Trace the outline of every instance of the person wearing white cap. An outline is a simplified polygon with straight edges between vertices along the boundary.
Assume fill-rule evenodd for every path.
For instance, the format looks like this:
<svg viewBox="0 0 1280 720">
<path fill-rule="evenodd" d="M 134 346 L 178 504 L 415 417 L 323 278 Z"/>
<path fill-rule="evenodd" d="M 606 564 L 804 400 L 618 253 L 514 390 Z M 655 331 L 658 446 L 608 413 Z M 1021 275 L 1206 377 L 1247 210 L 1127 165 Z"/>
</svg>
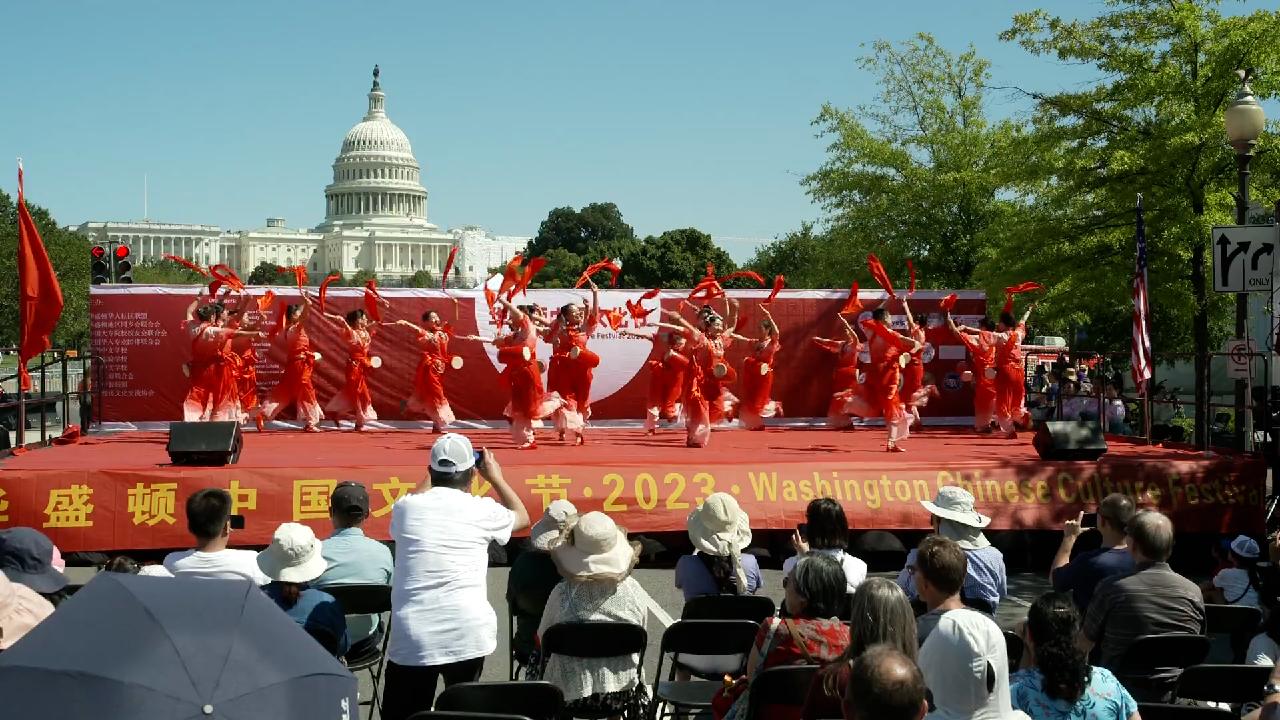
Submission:
<svg viewBox="0 0 1280 720">
<path fill-rule="evenodd" d="M 1007 591 L 1007 575 L 1002 553 L 990 543 L 981 530 L 991 523 L 991 518 L 976 512 L 973 494 L 959 486 L 944 486 L 939 489 L 933 501 L 921 501 L 921 505 L 931 513 L 934 532 L 954 541 L 965 551 L 967 566 L 962 595 L 965 604 L 993 615 Z M 918 597 L 912 572 L 917 554 L 914 548 L 908 555 L 904 568 L 899 575 L 897 581 L 913 601 Z"/>
<path fill-rule="evenodd" d="M 1200 586 L 1206 602 L 1211 603 L 1259 607 L 1259 597 L 1258 590 L 1262 584 L 1257 567 L 1260 551 L 1258 543 L 1248 536 L 1239 535 L 1230 542 L 1229 549 L 1229 559 L 1232 566 L 1221 570 L 1210 580 Z"/>
<path fill-rule="evenodd" d="M 577 509 L 569 500 L 558 499 L 549 503 L 542 516 L 531 528 L 529 549 L 516 556 L 509 573 L 506 598 L 516 623 L 513 650 L 520 665 L 533 670 L 536 666 L 536 633 L 549 596 L 562 579 L 556 566 L 549 553 L 550 545 L 557 540 L 565 526 L 576 518 Z"/>
<path fill-rule="evenodd" d="M 935 709 L 926 716 L 930 720 L 997 720 L 1010 719 L 1025 720 L 1029 717 L 1011 706 L 1006 642 L 1000 629 L 990 617 L 973 610 L 965 608 L 952 611 L 943 616 L 920 650 L 919 666 L 932 696 Z"/>
<path fill-rule="evenodd" d="M 529 526 L 529 516 L 521 500 L 506 481 L 495 456 L 487 448 L 477 453 L 466 436 L 448 432 L 435 441 L 430 454 L 429 482 L 423 482 L 413 492 L 399 499 L 391 509 L 390 535 L 395 544 L 395 573 L 392 583 L 392 614 L 382 716 L 385 720 L 403 720 L 414 713 L 431 708 L 440 678 L 447 685 L 478 680 L 485 660 L 497 647 L 497 619 L 486 592 L 489 543 L 507 544 L 513 532 Z M 501 500 L 471 495 L 470 488 L 476 476 L 490 483 Z"/>
<path fill-rule="evenodd" d="M 762 578 L 755 556 L 741 552 L 750 544 L 752 537 L 749 518 L 731 494 L 718 492 L 707 497 L 701 506 L 691 512 L 687 521 L 687 532 L 696 552 L 678 559 L 675 571 L 675 587 L 681 590 L 685 600 L 704 595 L 727 594 L 754 594 L 762 587 Z"/>
<path fill-rule="evenodd" d="M 639 558 L 639 543 L 629 542 L 625 532 L 606 514 L 596 511 L 569 518 L 550 547 L 551 556 L 565 581 L 556 586 L 547 601 L 538 631 L 540 638 L 552 626 L 565 622 L 596 621 L 626 622 L 644 626 L 652 599 L 630 575 Z M 570 658 L 554 655 L 549 658 L 542 678 L 560 688 L 564 695 L 567 713 L 579 712 L 601 713 L 632 718 L 640 717 L 648 694 L 638 671 L 639 655 L 632 654 L 602 658 Z"/>
<path fill-rule="evenodd" d="M 281 524 L 273 535 L 271 545 L 257 554 L 257 566 L 272 581 L 262 589 L 292 619 L 309 632 L 321 631 L 336 643 L 330 648 L 339 658 L 347 652 L 349 644 L 345 615 L 333 595 L 307 586 L 324 572 L 326 563 L 321 552 L 321 544 L 310 527 L 293 522 Z"/>
</svg>

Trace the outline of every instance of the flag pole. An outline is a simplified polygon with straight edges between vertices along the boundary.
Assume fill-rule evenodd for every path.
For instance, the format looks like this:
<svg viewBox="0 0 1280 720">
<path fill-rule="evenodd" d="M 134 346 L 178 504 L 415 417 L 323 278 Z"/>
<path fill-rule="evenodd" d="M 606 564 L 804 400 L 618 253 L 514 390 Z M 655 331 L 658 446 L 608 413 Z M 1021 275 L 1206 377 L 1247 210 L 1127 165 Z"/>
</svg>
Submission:
<svg viewBox="0 0 1280 720">
<path fill-rule="evenodd" d="M 22 302 L 19 296 L 18 308 L 19 316 L 17 324 L 18 330 L 17 355 L 16 396 L 18 400 L 15 441 L 12 445 L 16 448 L 25 447 L 26 401 L 26 395 L 22 384 L 23 370 L 23 360 L 22 355 L 23 339 Z M 22 157 L 17 157 L 18 179 L 18 206 L 25 204 Z M 23 263 L 18 262 L 19 242 L 15 246 L 15 264 L 20 275 Z M 18 279 L 19 295 L 21 294 L 21 278 Z"/>
</svg>

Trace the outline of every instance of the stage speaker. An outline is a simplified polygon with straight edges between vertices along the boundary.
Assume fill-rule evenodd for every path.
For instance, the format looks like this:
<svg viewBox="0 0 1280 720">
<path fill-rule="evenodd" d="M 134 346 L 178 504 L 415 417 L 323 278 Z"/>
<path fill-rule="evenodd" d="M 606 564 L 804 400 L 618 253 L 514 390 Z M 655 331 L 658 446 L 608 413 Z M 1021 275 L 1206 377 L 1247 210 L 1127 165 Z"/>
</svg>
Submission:
<svg viewBox="0 0 1280 720">
<path fill-rule="evenodd" d="M 191 466 L 220 466 L 237 463 L 243 442 L 239 422 L 172 422 L 170 426 L 167 450 L 173 464 Z"/>
<path fill-rule="evenodd" d="M 1101 423 L 1097 421 L 1046 421 L 1039 424 L 1033 439 L 1033 444 L 1042 460 L 1095 460 L 1107 452 L 1107 444 L 1102 431 Z"/>
</svg>

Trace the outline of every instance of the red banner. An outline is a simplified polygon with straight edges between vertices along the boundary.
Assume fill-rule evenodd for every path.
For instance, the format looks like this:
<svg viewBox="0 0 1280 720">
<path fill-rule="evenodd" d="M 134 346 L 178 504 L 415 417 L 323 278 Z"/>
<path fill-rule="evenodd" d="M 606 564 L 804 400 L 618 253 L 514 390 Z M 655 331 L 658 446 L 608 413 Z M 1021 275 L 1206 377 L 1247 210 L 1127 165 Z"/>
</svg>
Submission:
<svg viewBox="0 0 1280 720">
<path fill-rule="evenodd" d="M 106 362 L 102 417 L 106 421 L 139 422 L 181 419 L 180 404 L 189 386 L 183 368 L 191 349 L 182 328 L 183 314 L 197 288 L 190 287 L 144 286 L 92 286 L 91 293 L 92 347 Z M 778 357 L 774 396 L 792 417 L 824 417 L 826 412 L 835 357 L 812 344 L 812 336 L 843 339 L 845 331 L 837 315 L 848 291 L 784 290 L 769 308 L 781 328 L 782 349 Z M 648 331 L 626 310 L 626 301 L 639 302 L 642 290 L 601 290 L 601 314 L 616 310 L 623 316 L 617 329 L 603 321 L 591 338 L 591 349 L 601 356 L 592 391 L 592 417 L 598 419 L 641 419 L 648 380 L 645 361 L 656 355 L 648 341 L 618 336 L 617 330 Z M 962 384 L 955 365 L 965 357 L 963 347 L 941 322 L 937 307 L 945 291 L 920 291 L 910 300 L 914 312 L 930 315 L 925 354 L 927 374 L 942 392 L 922 413 L 927 418 L 972 416 L 971 387 Z M 501 385 L 493 345 L 460 340 L 451 343 L 451 351 L 463 359 L 465 367 L 446 376 L 446 393 L 459 419 L 499 420 L 508 399 Z M 417 323 L 424 311 L 435 310 L 461 335 L 495 335 L 495 329 L 480 291 L 379 289 L 392 306 L 384 311 L 385 320 L 406 319 Z M 381 420 L 410 420 L 401 407 L 410 390 L 419 355 L 413 333 L 404 327 L 383 327 L 375 337 L 370 354 L 382 357 L 382 368 L 368 372 L 374 406 Z M 315 349 L 323 355 L 313 377 L 322 404 L 341 388 L 346 353 L 334 329 L 312 319 L 307 328 Z M 743 320 L 739 333 L 749 337 L 759 336 L 760 303 L 769 297 L 768 289 L 729 292 L 740 301 Z M 261 340 L 258 344 L 260 389 L 264 394 L 280 379 L 284 348 Z M 551 309 L 587 298 L 586 292 L 566 290 L 531 290 L 517 301 Z M 364 288 L 330 288 L 327 302 L 331 312 L 343 313 L 363 306 Z M 986 310 L 985 297 L 981 292 L 962 292 L 954 312 L 959 321 L 972 322 Z M 676 309 L 687 292 L 669 290 L 656 299 L 643 301 L 646 307 Z M 259 313 L 256 303 L 247 303 L 249 320 L 269 329 L 274 320 L 274 309 Z M 300 303 L 296 288 L 273 287 L 277 303 Z M 738 342 L 729 351 L 730 362 L 740 365 L 746 348 Z M 884 293 L 867 291 L 861 294 L 868 309 L 878 304 Z M 895 325 L 904 327 L 900 304 L 891 302 Z M 545 360 L 551 353 L 544 343 L 537 353 Z M 268 289 L 250 288 L 255 299 Z"/>
</svg>

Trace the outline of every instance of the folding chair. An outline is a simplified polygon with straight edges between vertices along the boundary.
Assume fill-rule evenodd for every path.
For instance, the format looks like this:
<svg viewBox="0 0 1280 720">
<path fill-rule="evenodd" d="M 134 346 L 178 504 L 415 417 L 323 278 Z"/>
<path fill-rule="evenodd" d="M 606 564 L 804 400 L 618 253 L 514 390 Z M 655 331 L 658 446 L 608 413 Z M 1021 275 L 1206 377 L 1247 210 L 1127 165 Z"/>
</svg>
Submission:
<svg viewBox="0 0 1280 720">
<path fill-rule="evenodd" d="M 1012 631 L 1006 630 L 1003 633 L 1005 639 L 1008 661 L 1008 666 L 1010 674 L 1020 669 L 1021 662 L 1025 649 L 1025 644 L 1022 638 Z"/>
<path fill-rule="evenodd" d="M 509 681 L 505 682 L 465 682 L 446 687 L 435 701 L 435 710 L 475 713 L 508 714 L 518 713 L 533 720 L 557 720 L 564 706 L 563 692 L 549 682 L 537 681 Z"/>
<path fill-rule="evenodd" d="M 1138 703 L 1138 713 L 1143 720 L 1239 720 L 1239 716 L 1229 710 L 1212 707 L 1155 703 Z"/>
<path fill-rule="evenodd" d="M 1178 634 L 1143 635 L 1134 641 L 1125 652 L 1117 667 L 1112 668 L 1115 675 L 1139 702 L 1164 702 L 1173 697 L 1179 675 L 1185 668 L 1202 663 L 1209 652 L 1210 642 L 1206 635 Z"/>
<path fill-rule="evenodd" d="M 327 652 L 335 657 L 339 657 L 340 639 L 330 629 L 317 625 L 304 625 L 303 630 L 310 636 Z"/>
<path fill-rule="evenodd" d="M 1243 605 L 1205 604 L 1206 635 L 1227 635 L 1230 639 L 1232 654 L 1232 664 L 1242 664 L 1248 661 L 1245 655 L 1249 643 L 1262 624 L 1262 614 L 1259 608 Z"/>
<path fill-rule="evenodd" d="M 773 617 L 777 608 L 771 598 L 759 595 L 726 595 L 706 595 L 689 599 L 682 610 L 681 619 L 690 620 L 749 620 L 758 624 L 768 617 Z"/>
<path fill-rule="evenodd" d="M 811 685 L 820 668 L 816 665 L 775 666 L 765 670 L 754 677 L 748 690 L 748 712 L 745 720 L 768 720 L 772 709 L 779 705 L 795 707 L 798 713 L 804 705 Z"/>
<path fill-rule="evenodd" d="M 654 690 L 648 714 L 651 719 L 658 717 L 658 706 L 663 703 L 678 712 L 683 708 L 709 709 L 715 693 L 723 687 L 723 674 L 739 675 L 745 668 L 746 657 L 760 629 L 758 624 L 747 620 L 681 620 L 668 627 L 662 636 L 659 659 L 654 682 Z M 685 668 L 702 680 L 676 681 L 675 676 L 678 667 L 684 667 L 679 661 L 680 654 L 693 655 L 740 655 L 742 659 L 738 668 L 713 675 L 700 673 L 691 668 Z M 672 657 L 667 679 L 661 679 L 664 662 L 669 653 Z"/>
<path fill-rule="evenodd" d="M 1268 666 L 1242 665 L 1217 665 L 1203 664 L 1185 668 L 1178 679 L 1176 693 L 1178 699 L 1218 702 L 1236 705 L 1262 701 L 1262 690 L 1268 680 L 1273 668 Z"/>
<path fill-rule="evenodd" d="M 634 623 L 587 621 L 559 623 L 548 628 L 541 639 L 540 674 L 544 674 L 550 658 L 555 655 L 577 658 L 603 658 L 638 654 L 637 673 L 643 667 L 648 638 L 645 628 Z M 584 714 L 575 710 L 575 716 L 592 720 L 610 717 L 612 713 Z"/>
<path fill-rule="evenodd" d="M 370 675 L 372 686 L 372 697 L 366 702 L 370 707 L 370 719 L 375 711 L 381 713 L 379 697 L 379 686 L 384 667 L 384 659 L 390 635 L 391 586 L 382 584 L 327 585 L 323 590 L 334 596 L 346 615 L 377 615 L 383 634 L 380 646 L 371 647 L 359 656 L 346 658 L 347 667 L 354 674 L 360 671 L 367 671 Z"/>
<path fill-rule="evenodd" d="M 463 712 L 453 711 L 436 711 L 421 711 L 413 714 L 406 720 L 532 720 L 526 716 L 520 715 Z"/>
<path fill-rule="evenodd" d="M 513 681 L 517 680 L 518 672 L 522 665 L 516 655 L 516 650 L 515 646 L 516 638 L 516 621 L 513 608 L 511 604 L 511 599 L 507 598 L 508 643 L 509 667 L 509 680 Z"/>
</svg>

